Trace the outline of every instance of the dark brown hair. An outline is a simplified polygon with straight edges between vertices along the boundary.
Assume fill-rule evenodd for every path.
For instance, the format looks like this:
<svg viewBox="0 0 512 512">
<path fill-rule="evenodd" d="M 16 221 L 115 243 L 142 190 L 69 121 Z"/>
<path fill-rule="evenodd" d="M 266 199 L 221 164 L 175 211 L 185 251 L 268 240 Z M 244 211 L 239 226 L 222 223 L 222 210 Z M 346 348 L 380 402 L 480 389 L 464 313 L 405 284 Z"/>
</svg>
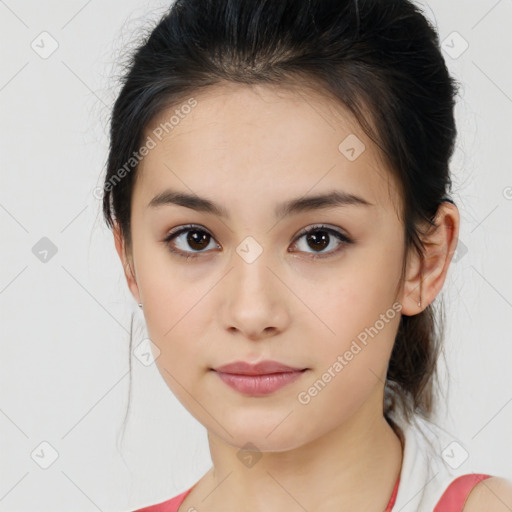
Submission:
<svg viewBox="0 0 512 512">
<path fill-rule="evenodd" d="M 130 207 L 137 166 L 131 157 L 143 143 L 144 130 L 157 115 L 212 85 L 227 82 L 246 84 L 294 85 L 313 88 L 348 108 L 368 136 L 380 149 L 389 169 L 399 185 L 402 201 L 400 215 L 403 220 L 405 239 L 402 280 L 404 276 L 407 250 L 413 245 L 422 258 L 422 226 L 432 226 L 439 207 L 451 190 L 449 166 L 456 138 L 454 106 L 459 84 L 448 74 L 436 31 L 418 7 L 408 0 L 191 0 L 177 0 L 131 56 L 111 115 L 110 144 L 104 187 L 103 214 L 109 228 L 118 223 L 129 253 L 131 249 Z M 436 367 L 444 325 L 444 310 L 439 303 L 429 305 L 415 317 L 402 315 L 387 373 L 384 412 L 391 424 L 390 414 L 400 405 L 407 419 L 414 413 L 430 418 L 434 408 Z"/>
</svg>

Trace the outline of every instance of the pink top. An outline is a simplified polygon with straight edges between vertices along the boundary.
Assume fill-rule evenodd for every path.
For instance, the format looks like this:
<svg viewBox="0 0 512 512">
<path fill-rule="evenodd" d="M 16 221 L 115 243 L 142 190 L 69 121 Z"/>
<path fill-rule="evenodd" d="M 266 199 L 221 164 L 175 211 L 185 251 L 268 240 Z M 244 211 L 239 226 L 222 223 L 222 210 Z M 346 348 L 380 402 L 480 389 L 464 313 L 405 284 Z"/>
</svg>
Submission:
<svg viewBox="0 0 512 512">
<path fill-rule="evenodd" d="M 475 474 L 473 473 L 460 476 L 451 482 L 451 483 L 442 495 L 433 512 L 461 512 L 471 491 L 480 481 L 490 478 L 491 475 L 483 474 Z"/>
<path fill-rule="evenodd" d="M 491 476 L 489 475 L 472 473 L 460 476 L 451 482 L 439 500 L 433 512 L 462 512 L 465 503 L 473 487 L 481 481 Z M 190 489 L 171 499 L 162 503 L 139 509 L 133 512 L 177 512 L 179 507 L 183 502 L 185 498 L 195 486 L 194 484 Z M 396 500 L 400 479 L 400 477 L 398 477 L 390 500 L 384 512 L 391 512 Z"/>
<path fill-rule="evenodd" d="M 183 502 L 185 498 L 191 491 L 195 486 L 195 485 L 189 489 L 181 494 L 169 500 L 162 503 L 139 509 L 133 512 L 177 512 L 179 507 Z M 390 500 L 384 512 L 391 512 L 397 495 L 400 477 L 398 477 Z"/>
</svg>

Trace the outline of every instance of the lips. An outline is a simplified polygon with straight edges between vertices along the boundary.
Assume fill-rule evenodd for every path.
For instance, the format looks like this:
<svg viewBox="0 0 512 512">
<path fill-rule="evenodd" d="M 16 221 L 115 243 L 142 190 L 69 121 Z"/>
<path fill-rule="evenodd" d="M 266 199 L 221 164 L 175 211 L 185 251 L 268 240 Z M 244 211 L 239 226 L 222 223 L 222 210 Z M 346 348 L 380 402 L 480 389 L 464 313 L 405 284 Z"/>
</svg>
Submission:
<svg viewBox="0 0 512 512">
<path fill-rule="evenodd" d="M 276 392 L 282 388 L 298 380 L 309 369 L 289 366 L 279 362 L 266 360 L 255 364 L 239 361 L 221 366 L 213 369 L 222 381 L 234 390 L 247 396 L 256 397 L 260 397 L 270 395 Z"/>
<path fill-rule="evenodd" d="M 253 364 L 243 361 L 238 361 L 214 368 L 214 371 L 230 374 L 239 375 L 266 375 L 280 373 L 301 372 L 307 368 L 292 367 L 276 361 L 266 360 L 255 364 Z"/>
</svg>

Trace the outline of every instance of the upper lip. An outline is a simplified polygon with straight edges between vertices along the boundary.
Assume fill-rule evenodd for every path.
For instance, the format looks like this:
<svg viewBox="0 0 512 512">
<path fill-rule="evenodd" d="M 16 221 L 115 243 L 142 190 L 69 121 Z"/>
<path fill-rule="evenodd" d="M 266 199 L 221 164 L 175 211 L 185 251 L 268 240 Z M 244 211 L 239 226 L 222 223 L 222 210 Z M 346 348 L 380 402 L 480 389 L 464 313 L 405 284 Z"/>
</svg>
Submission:
<svg viewBox="0 0 512 512">
<path fill-rule="evenodd" d="M 243 361 L 238 361 L 217 367 L 212 369 L 218 372 L 245 375 L 262 375 L 276 373 L 293 372 L 305 370 L 305 368 L 299 368 L 293 367 L 271 360 L 267 360 L 254 364 Z"/>
</svg>

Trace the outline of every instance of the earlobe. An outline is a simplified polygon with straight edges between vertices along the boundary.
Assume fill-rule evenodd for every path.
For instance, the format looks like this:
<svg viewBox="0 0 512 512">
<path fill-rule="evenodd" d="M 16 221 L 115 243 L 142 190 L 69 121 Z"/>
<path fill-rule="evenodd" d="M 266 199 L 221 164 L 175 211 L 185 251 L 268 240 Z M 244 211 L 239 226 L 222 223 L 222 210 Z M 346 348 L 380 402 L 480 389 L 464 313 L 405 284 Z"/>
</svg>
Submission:
<svg viewBox="0 0 512 512">
<path fill-rule="evenodd" d="M 402 314 L 410 316 L 420 313 L 433 301 L 441 290 L 446 278 L 449 266 L 456 248 L 458 237 L 460 221 L 458 210 L 454 203 L 444 202 L 439 207 L 435 220 L 435 226 L 431 226 L 426 234 L 422 236 L 424 257 L 422 261 L 414 248 L 410 248 L 412 252 L 409 257 L 402 297 Z"/>
<path fill-rule="evenodd" d="M 118 224 L 114 223 L 113 231 L 115 246 L 123 267 L 124 274 L 130 291 L 138 304 L 140 301 L 140 295 L 134 271 L 132 269 L 132 264 L 127 254 L 124 237 L 123 239 L 120 228 Z"/>
</svg>

